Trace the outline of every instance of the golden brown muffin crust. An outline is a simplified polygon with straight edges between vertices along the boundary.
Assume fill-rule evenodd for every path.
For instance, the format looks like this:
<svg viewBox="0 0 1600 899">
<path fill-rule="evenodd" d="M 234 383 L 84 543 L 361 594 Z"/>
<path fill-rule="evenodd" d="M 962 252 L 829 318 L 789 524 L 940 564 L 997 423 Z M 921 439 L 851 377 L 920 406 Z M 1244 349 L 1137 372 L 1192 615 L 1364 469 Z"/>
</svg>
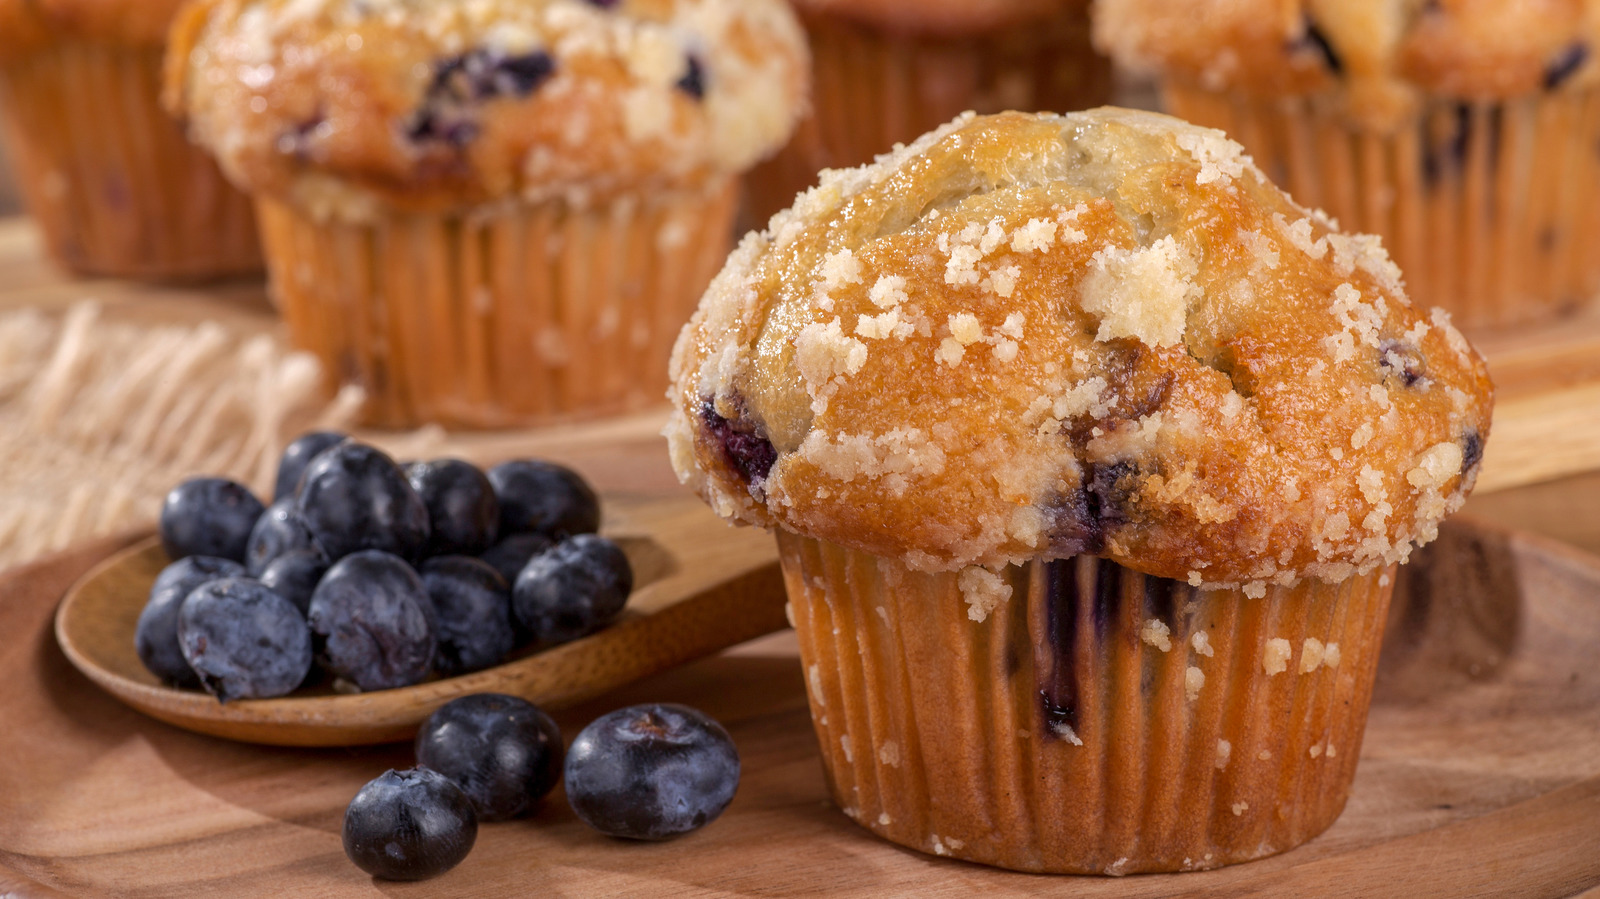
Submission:
<svg viewBox="0 0 1600 899">
<path fill-rule="evenodd" d="M 217 156 L 226 174 L 250 190 L 287 199 L 314 213 L 364 219 L 381 206 L 428 210 L 461 209 L 501 199 L 541 200 L 555 195 L 579 203 L 652 184 L 671 189 L 737 173 L 783 142 L 800 112 L 805 92 L 806 50 L 794 15 L 778 0 L 485 0 L 473 4 L 441 0 L 200 0 L 175 27 L 169 60 L 168 102 L 189 121 L 191 135 Z"/>
<path fill-rule="evenodd" d="M 1268 94 L 1341 93 L 1357 114 L 1377 123 L 1392 121 L 1414 107 L 1416 91 L 1467 100 L 1495 99 L 1550 90 L 1588 87 L 1600 80 L 1600 63 L 1595 58 L 1596 41 L 1600 41 L 1600 0 L 1146 0 L 1095 0 L 1096 45 L 1124 65 L 1196 81 L 1205 87 Z"/>
<path fill-rule="evenodd" d="M 680 338 L 673 365 L 675 417 L 667 431 L 676 469 L 726 518 L 788 530 L 935 570 L 1091 553 L 1150 574 L 1212 585 L 1343 577 L 1404 558 L 1470 490 L 1489 428 L 1490 385 L 1484 364 L 1439 311 L 1413 310 L 1377 238 L 1342 235 L 1271 185 L 1224 135 L 1162 116 L 1108 108 L 1061 117 L 1015 114 L 959 120 L 872 166 L 833 174 L 739 246 Z"/>
<path fill-rule="evenodd" d="M 797 10 L 809 14 L 817 14 L 851 20 L 903 34 L 958 36 L 963 34 L 1007 27 L 1083 9 L 1089 0 L 790 0 Z"/>
<path fill-rule="evenodd" d="M 20 54 L 51 40 L 65 38 L 96 41 L 132 46 L 159 46 L 165 42 L 168 27 L 184 0 L 0 0 L 0 55 Z"/>
</svg>

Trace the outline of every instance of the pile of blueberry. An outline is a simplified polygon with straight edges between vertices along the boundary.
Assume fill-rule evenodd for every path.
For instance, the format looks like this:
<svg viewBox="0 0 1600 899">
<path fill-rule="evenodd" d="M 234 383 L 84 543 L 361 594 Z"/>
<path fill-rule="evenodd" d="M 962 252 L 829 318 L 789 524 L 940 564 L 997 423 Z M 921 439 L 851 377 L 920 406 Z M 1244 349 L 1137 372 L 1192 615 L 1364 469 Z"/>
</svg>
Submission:
<svg viewBox="0 0 1600 899">
<path fill-rule="evenodd" d="M 696 710 L 684 706 L 661 704 L 633 706 L 605 715 L 584 728 L 564 755 L 559 728 L 549 716 L 525 700 L 501 694 L 476 694 L 458 698 L 437 709 L 421 727 L 415 741 L 417 767 L 404 771 L 389 770 L 363 787 L 347 808 L 342 830 L 345 852 L 358 867 L 376 877 L 393 880 L 421 880 L 445 872 L 463 860 L 474 845 L 479 823 L 501 821 L 531 812 L 565 772 L 567 798 L 579 818 L 605 834 L 633 839 L 666 840 L 696 830 L 719 816 L 732 800 L 739 781 L 740 763 L 732 740 L 720 724 Z"/>
<path fill-rule="evenodd" d="M 448 459 L 399 465 L 381 451 L 337 433 L 315 431 L 292 442 L 281 457 L 272 504 L 266 507 L 242 485 L 220 478 L 189 479 L 169 492 L 160 515 L 160 537 L 171 562 L 155 581 L 134 635 L 138 654 L 148 669 L 170 685 L 203 688 L 221 700 L 282 696 L 301 686 L 315 665 L 363 692 L 411 685 L 435 672 L 449 677 L 498 664 L 520 646 L 565 643 L 603 627 L 622 611 L 634 579 L 626 556 L 614 542 L 595 534 L 601 521 L 598 497 L 577 473 L 547 462 L 518 459 L 483 471 L 464 461 Z"/>
</svg>

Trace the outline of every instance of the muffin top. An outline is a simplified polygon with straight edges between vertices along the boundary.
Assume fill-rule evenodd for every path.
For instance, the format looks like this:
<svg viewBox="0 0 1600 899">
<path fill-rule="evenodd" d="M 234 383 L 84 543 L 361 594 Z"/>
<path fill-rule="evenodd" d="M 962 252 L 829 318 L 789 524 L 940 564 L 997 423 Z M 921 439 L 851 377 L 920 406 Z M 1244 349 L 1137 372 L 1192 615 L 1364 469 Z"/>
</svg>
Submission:
<svg viewBox="0 0 1600 899">
<path fill-rule="evenodd" d="M 1094 553 L 1146 574 L 1254 591 L 1307 576 L 1333 581 L 1408 557 L 1463 500 L 1475 479 L 1490 421 L 1491 387 L 1484 363 L 1440 310 L 1412 309 L 1395 268 L 1376 237 L 1341 234 L 1329 219 L 1296 206 L 1223 134 L 1156 114 L 1105 108 L 1068 115 L 965 116 L 864 168 L 835 171 L 736 249 L 680 337 L 672 362 L 674 416 L 666 431 L 676 472 L 726 518 L 807 535 L 935 571 Z"/>
<path fill-rule="evenodd" d="M 1086 8 L 1089 0 L 789 0 L 800 11 L 857 21 L 896 32 L 948 36 L 959 36 L 966 33 L 1010 26 Z"/>
<path fill-rule="evenodd" d="M 382 210 L 449 211 L 514 198 L 535 202 L 558 198 L 580 204 L 642 189 L 690 188 L 742 171 L 786 141 L 805 100 L 807 53 L 799 27 L 783 0 L 198 0 L 174 25 L 167 80 L 168 104 L 188 121 L 191 137 L 214 152 L 225 172 L 247 190 L 289 200 L 314 215 L 364 219 Z"/>
<path fill-rule="evenodd" d="M 28 52 L 60 38 L 100 41 L 117 45 L 158 47 L 165 43 L 168 28 L 183 0 L 0 0 L 0 56 Z"/>
<path fill-rule="evenodd" d="M 1593 85 L 1600 77 L 1594 50 L 1600 38 L 1600 0 L 1224 0 L 1096 0 L 1096 43 L 1126 67 L 1166 72 L 1214 88 L 1274 95 L 1347 91 L 1355 110 L 1376 119 L 1395 118 L 1414 102 L 1415 90 L 1465 100 L 1502 98 Z"/>
</svg>

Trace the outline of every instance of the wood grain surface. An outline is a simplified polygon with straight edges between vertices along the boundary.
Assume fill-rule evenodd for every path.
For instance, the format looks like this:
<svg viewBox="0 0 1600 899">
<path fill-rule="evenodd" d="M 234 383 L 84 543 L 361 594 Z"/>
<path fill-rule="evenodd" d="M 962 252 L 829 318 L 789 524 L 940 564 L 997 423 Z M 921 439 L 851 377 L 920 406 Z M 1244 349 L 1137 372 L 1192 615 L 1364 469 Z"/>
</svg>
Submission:
<svg viewBox="0 0 1600 899">
<path fill-rule="evenodd" d="M 142 896 L 579 895 L 1033 895 L 1567 896 L 1600 885 L 1600 684 L 1592 660 L 1600 628 L 1600 561 L 1543 538 L 1512 535 L 1458 521 L 1410 569 L 1394 617 L 1357 779 L 1347 811 L 1327 834 L 1277 858 L 1212 872 L 1115 880 L 1018 875 L 916 854 L 878 841 L 828 805 L 791 635 L 777 635 L 556 713 L 568 739 L 587 721 L 625 703 L 665 699 L 699 706 L 729 726 L 745 761 L 740 793 L 724 818 L 697 834 L 666 844 L 634 844 L 597 836 L 573 817 L 558 790 L 531 819 L 483 827 L 471 857 L 443 878 L 416 885 L 372 881 L 346 862 L 338 836 L 343 807 L 361 784 L 385 769 L 411 764 L 407 746 L 325 750 L 248 746 L 177 730 L 131 711 L 83 679 L 59 652 L 49 627 L 57 596 L 114 546 L 100 545 L 10 574 L 0 582 L 0 632 L 16 636 L 0 646 L 0 721 L 0 886 L 20 895 Z"/>
<path fill-rule="evenodd" d="M 495 692 L 520 696 L 548 709 L 564 707 L 633 681 L 786 627 L 781 577 L 772 540 L 760 531 L 728 528 L 696 497 L 685 494 L 653 501 L 608 503 L 604 532 L 628 553 L 635 586 L 621 617 L 598 633 L 481 671 L 399 689 L 340 695 L 326 681 L 316 681 L 287 698 L 220 704 L 203 691 L 168 688 L 144 667 L 134 650 L 133 631 L 152 584 L 169 559 L 152 536 L 103 561 L 68 592 L 57 612 L 55 627 L 58 643 L 74 666 L 101 687 L 136 709 L 178 727 L 232 739 L 286 746 L 343 746 L 408 740 L 422 720 L 444 703 L 468 693 Z"/>
</svg>

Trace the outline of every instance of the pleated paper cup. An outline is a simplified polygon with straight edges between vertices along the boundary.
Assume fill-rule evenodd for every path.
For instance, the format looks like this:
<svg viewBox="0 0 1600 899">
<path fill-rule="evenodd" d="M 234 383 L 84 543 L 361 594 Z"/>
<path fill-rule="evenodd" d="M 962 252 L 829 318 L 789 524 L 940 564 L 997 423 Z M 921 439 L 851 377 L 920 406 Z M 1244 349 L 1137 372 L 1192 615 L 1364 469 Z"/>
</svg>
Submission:
<svg viewBox="0 0 1600 899">
<path fill-rule="evenodd" d="M 833 799 L 852 819 L 890 841 L 925 852 L 1028 872 L 1121 874 L 1206 869 L 1282 853 L 1326 830 L 1345 806 L 1360 750 L 1393 576 L 1392 568 L 1332 585 L 1311 581 L 1250 597 L 1234 590 L 1203 591 L 1087 556 L 1011 567 L 998 572 L 919 573 L 896 562 L 780 531 L 778 541 L 819 744 Z"/>
<path fill-rule="evenodd" d="M 963 36 L 929 36 L 892 31 L 834 16 L 801 12 L 813 55 L 813 113 L 802 121 L 786 149 L 747 175 L 748 215 L 756 226 L 764 225 L 770 215 L 791 205 L 797 193 L 815 184 L 821 169 L 860 165 L 947 122 L 966 110 L 988 113 L 1008 110 L 1064 112 L 1101 105 L 1111 97 L 1111 65 L 1091 48 L 1086 3 L 1082 8 L 1050 19 Z"/>
<path fill-rule="evenodd" d="M 1162 88 L 1169 112 L 1196 123 L 1222 129 L 1241 142 L 1264 171 L 1304 206 L 1323 209 L 1348 229 L 1379 234 L 1403 273 L 1413 302 L 1443 307 L 1468 329 L 1551 321 L 1591 304 L 1600 288 L 1600 204 L 1593 201 L 1600 184 L 1600 89 L 1549 92 L 1516 99 L 1475 102 L 1431 98 L 1412 119 L 1387 132 L 1358 126 L 1330 97 L 1251 97 L 1171 81 Z"/>
<path fill-rule="evenodd" d="M 270 197 L 257 200 L 273 290 L 295 346 L 320 356 L 333 378 L 365 388 L 367 424 L 405 428 L 428 422 L 470 429 L 538 425 L 642 409 L 661 402 L 672 344 L 729 251 L 736 184 L 724 178 L 697 191 L 625 196 L 603 205 L 579 207 L 560 202 L 510 203 L 462 215 L 393 214 L 368 223 L 320 220 Z"/>
<path fill-rule="evenodd" d="M 193 281 L 261 271 L 262 259 L 251 202 L 225 180 L 211 158 L 188 143 L 181 129 L 159 106 L 162 54 L 160 47 L 129 47 L 65 40 L 0 64 L 0 105 L 6 112 L 11 152 L 26 205 L 41 229 L 50 252 L 61 264 L 75 272 L 150 280 Z"/>
</svg>

